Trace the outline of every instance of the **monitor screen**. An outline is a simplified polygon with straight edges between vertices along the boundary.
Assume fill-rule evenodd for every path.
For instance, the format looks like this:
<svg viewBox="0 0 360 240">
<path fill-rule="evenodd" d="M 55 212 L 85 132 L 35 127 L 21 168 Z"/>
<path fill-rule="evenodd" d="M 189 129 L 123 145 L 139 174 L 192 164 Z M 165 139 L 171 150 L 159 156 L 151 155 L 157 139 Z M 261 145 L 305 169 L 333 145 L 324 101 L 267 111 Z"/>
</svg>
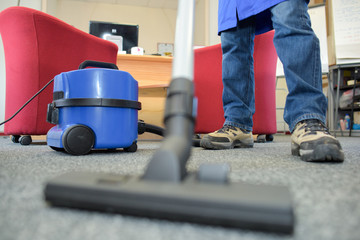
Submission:
<svg viewBox="0 0 360 240">
<path fill-rule="evenodd" d="M 138 42 L 139 26 L 137 25 L 130 25 L 120 24 L 105 22 L 94 21 L 90 21 L 89 32 L 91 34 L 104 39 L 107 39 L 107 36 L 111 35 L 114 36 L 121 36 L 122 38 L 122 50 L 128 52 L 126 53 L 130 53 L 131 48 L 137 46 L 138 46 Z"/>
</svg>

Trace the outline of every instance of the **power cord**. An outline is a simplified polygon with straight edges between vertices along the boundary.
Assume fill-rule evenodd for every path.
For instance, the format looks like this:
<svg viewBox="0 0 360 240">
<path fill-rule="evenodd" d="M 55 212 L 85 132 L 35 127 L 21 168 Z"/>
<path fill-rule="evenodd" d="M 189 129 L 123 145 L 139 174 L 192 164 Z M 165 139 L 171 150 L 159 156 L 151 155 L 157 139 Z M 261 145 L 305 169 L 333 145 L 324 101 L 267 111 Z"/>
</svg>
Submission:
<svg viewBox="0 0 360 240">
<path fill-rule="evenodd" d="M 3 122 L 0 123 L 0 126 L 8 122 L 14 118 L 23 108 L 27 105 L 36 97 L 49 85 L 55 80 L 53 79 L 51 80 L 41 89 L 33 96 L 22 106 L 19 110 L 8 119 Z"/>
</svg>

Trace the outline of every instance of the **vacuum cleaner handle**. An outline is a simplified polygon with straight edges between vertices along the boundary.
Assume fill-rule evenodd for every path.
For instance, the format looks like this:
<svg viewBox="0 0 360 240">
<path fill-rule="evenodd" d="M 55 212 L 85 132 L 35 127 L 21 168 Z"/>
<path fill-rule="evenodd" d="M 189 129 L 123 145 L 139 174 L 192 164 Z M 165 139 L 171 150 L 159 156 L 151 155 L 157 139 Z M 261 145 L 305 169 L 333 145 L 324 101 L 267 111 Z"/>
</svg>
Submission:
<svg viewBox="0 0 360 240">
<path fill-rule="evenodd" d="M 175 47 L 172 72 L 172 80 L 168 89 L 164 119 L 164 123 L 166 127 L 166 135 L 161 146 L 152 157 L 142 178 L 145 180 L 153 180 L 171 182 L 179 182 L 183 181 L 187 174 L 186 167 L 185 167 L 191 152 L 195 118 L 193 108 L 194 89 L 193 88 L 193 41 L 195 0 L 179 0 L 178 5 L 178 15 L 176 24 Z"/>
<path fill-rule="evenodd" d="M 103 68 L 115 69 L 118 70 L 118 68 L 116 64 L 105 62 L 89 60 L 86 60 L 79 65 L 79 69 L 84 69 L 88 67 L 92 67 Z"/>
</svg>

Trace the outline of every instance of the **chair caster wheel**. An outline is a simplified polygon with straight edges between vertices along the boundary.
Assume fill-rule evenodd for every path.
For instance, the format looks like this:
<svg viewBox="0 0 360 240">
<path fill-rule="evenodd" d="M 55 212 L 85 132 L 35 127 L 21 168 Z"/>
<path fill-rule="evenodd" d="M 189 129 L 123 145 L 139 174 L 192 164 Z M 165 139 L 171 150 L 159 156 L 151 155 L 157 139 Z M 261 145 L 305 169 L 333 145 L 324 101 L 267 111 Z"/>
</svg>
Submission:
<svg viewBox="0 0 360 240">
<path fill-rule="evenodd" d="M 30 145 L 32 143 L 32 139 L 31 136 L 21 136 L 19 139 L 19 143 L 22 145 Z"/>
<path fill-rule="evenodd" d="M 274 140 L 274 136 L 271 134 L 267 135 L 266 136 L 266 141 L 271 142 Z"/>
<path fill-rule="evenodd" d="M 19 143 L 20 135 L 12 135 L 11 137 L 11 141 L 14 143 Z"/>
<path fill-rule="evenodd" d="M 266 136 L 261 134 L 262 135 L 258 135 L 257 138 L 256 142 L 259 143 L 265 143 L 266 141 Z"/>
</svg>

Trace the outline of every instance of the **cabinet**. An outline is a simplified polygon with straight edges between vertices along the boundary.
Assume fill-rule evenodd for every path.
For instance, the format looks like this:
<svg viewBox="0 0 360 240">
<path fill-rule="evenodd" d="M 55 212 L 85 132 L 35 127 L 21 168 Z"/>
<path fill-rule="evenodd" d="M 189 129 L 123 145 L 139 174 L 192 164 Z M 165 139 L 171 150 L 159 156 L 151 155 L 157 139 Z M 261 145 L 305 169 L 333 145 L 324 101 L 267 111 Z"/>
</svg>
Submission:
<svg viewBox="0 0 360 240">
<path fill-rule="evenodd" d="M 336 135 L 337 133 L 341 133 L 341 135 L 356 136 L 360 136 L 360 130 L 358 130 L 360 122 L 359 116 L 360 110 L 360 63 L 358 64 L 347 64 L 330 66 L 329 69 L 329 101 L 328 108 L 329 125 L 330 131 Z M 349 129 L 344 129 L 341 123 L 347 114 L 350 116 L 350 124 Z"/>
</svg>

